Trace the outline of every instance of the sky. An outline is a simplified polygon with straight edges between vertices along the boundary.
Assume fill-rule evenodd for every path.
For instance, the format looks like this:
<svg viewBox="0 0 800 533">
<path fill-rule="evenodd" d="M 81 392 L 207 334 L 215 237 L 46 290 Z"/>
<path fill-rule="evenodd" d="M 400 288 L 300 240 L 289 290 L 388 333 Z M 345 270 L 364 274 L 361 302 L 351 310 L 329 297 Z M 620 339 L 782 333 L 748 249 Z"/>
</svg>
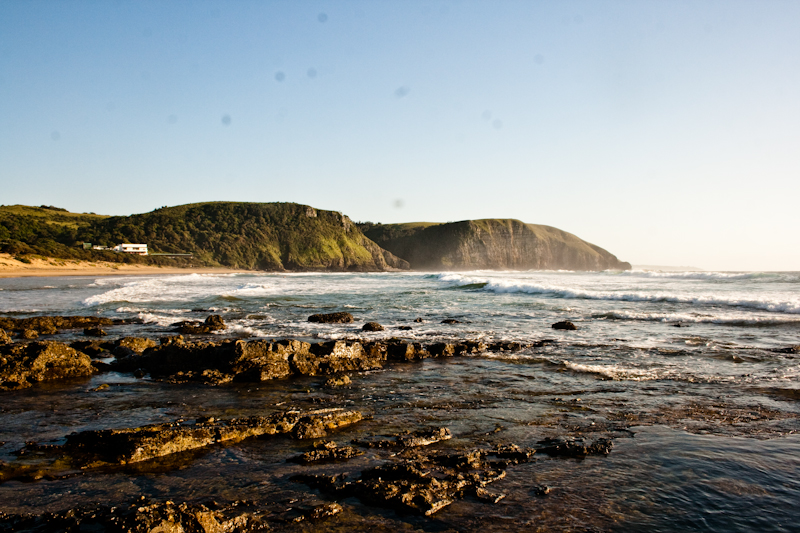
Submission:
<svg viewBox="0 0 800 533">
<path fill-rule="evenodd" d="M 800 270 L 800 2 L 794 1 L 431 1 L 38 1 L 0 1 L 0 204 L 53 205 L 77 212 L 125 215 L 199 201 L 296 202 L 345 213 L 353 220 L 389 223 L 419 221 L 442 222 L 481 218 L 510 218 L 558 227 L 606 249 L 634 265 L 691 266 L 711 270 Z"/>
</svg>

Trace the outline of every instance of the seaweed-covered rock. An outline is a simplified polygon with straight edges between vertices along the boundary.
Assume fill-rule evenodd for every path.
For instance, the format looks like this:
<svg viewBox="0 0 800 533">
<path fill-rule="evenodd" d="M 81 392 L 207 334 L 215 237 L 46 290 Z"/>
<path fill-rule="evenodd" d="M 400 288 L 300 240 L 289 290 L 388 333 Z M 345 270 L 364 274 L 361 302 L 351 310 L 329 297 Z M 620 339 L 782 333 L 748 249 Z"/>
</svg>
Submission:
<svg viewBox="0 0 800 533">
<path fill-rule="evenodd" d="M 319 314 L 315 314 L 308 317 L 308 322 L 319 323 L 351 323 L 354 321 L 354 317 L 348 312 L 334 312 L 336 313 Z"/>
<path fill-rule="evenodd" d="M 325 462 L 342 461 L 365 454 L 356 448 L 351 446 L 338 447 L 335 442 L 325 442 L 320 446 L 316 446 L 315 449 L 289 459 L 290 461 L 304 464 L 308 464 Z"/>
<path fill-rule="evenodd" d="M 91 375 L 95 370 L 88 356 L 63 343 L 51 341 L 19 343 L 0 345 L 0 389 L 5 390 L 29 387 L 32 383 Z"/>
<path fill-rule="evenodd" d="M 567 437 L 556 437 L 554 438 L 547 438 L 539 442 L 540 446 L 537 451 L 551 456 L 574 457 L 584 457 L 588 455 L 608 455 L 613 445 L 613 441 L 606 438 L 602 438 L 590 443 L 581 438 Z"/>
<path fill-rule="evenodd" d="M 384 331 L 385 328 L 380 324 L 376 322 L 366 322 L 362 327 L 362 331 L 373 332 Z"/>
<path fill-rule="evenodd" d="M 89 327 L 84 329 L 84 335 L 94 337 L 103 337 L 109 335 L 102 328 L 98 327 Z"/>
<path fill-rule="evenodd" d="M 12 342 L 11 338 L 5 330 L 1 329 L 0 330 L 0 344 L 7 344 Z"/>
<path fill-rule="evenodd" d="M 122 347 L 127 348 L 136 353 L 141 353 L 150 348 L 157 346 L 157 344 L 154 340 L 140 337 L 123 337 L 116 341 L 115 345 Z"/>
<path fill-rule="evenodd" d="M 557 330 L 577 330 L 577 328 L 572 322 L 568 321 L 561 321 L 551 325 L 551 328 Z"/>
<path fill-rule="evenodd" d="M 70 329 L 105 326 L 111 325 L 115 322 L 108 318 L 93 316 L 39 316 L 37 317 L 20 318 L 8 317 L 0 317 L 0 328 L 7 330 L 17 331 L 32 330 L 42 334 L 53 334 L 62 329 Z"/>
</svg>

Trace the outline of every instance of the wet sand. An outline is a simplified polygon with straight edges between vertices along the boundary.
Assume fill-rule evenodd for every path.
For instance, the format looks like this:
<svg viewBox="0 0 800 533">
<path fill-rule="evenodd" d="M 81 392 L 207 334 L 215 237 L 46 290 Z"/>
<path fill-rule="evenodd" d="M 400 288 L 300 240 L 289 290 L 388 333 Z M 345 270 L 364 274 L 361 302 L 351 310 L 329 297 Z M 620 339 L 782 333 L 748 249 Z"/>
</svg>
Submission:
<svg viewBox="0 0 800 533">
<path fill-rule="evenodd" d="M 135 275 L 170 274 L 211 273 L 233 273 L 246 271 L 225 268 L 197 267 L 180 268 L 176 267 L 165 267 L 149 265 L 128 264 L 99 261 L 94 262 L 53 258 L 30 258 L 30 264 L 16 260 L 11 254 L 0 254 L 0 278 L 25 277 L 80 276 Z"/>
</svg>

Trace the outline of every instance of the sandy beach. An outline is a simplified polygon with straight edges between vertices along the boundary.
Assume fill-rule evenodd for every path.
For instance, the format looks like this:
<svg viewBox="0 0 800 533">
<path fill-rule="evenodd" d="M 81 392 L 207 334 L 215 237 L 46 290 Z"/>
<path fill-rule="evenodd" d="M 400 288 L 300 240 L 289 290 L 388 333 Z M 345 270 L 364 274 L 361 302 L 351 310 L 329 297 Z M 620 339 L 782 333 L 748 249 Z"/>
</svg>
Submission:
<svg viewBox="0 0 800 533">
<path fill-rule="evenodd" d="M 19 277 L 77 276 L 132 275 L 165 274 L 208 273 L 230 273 L 243 271 L 224 268 L 182 268 L 132 264 L 126 264 L 98 261 L 94 262 L 51 258 L 30 258 L 31 263 L 25 263 L 17 260 L 9 254 L 0 254 L 0 278 Z"/>
</svg>

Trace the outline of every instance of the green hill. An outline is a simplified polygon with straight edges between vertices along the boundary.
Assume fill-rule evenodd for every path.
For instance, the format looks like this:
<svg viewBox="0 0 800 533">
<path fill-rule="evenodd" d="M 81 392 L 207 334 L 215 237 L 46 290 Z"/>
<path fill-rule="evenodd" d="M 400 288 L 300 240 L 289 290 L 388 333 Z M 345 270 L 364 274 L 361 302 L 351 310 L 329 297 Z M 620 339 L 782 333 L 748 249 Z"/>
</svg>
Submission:
<svg viewBox="0 0 800 533">
<path fill-rule="evenodd" d="M 408 268 L 408 264 L 367 239 L 347 217 L 337 212 L 318 210 L 308 206 L 290 203 L 209 202 L 162 208 L 148 213 L 115 217 L 71 213 L 54 207 L 0 206 L 0 251 L 19 255 L 34 254 L 64 258 L 184 265 L 220 266 L 243 269 L 278 270 L 338 270 L 377 271 Z M 83 250 L 82 242 L 111 247 L 120 243 L 145 243 L 153 253 L 192 253 L 192 259 L 124 254 L 107 251 Z"/>
<path fill-rule="evenodd" d="M 549 226 L 528 224 L 512 219 L 486 219 L 463 221 L 443 224 L 423 222 L 387 225 L 366 223 L 360 226 L 365 235 L 382 247 L 408 261 L 413 269 L 422 270 L 526 269 L 579 270 L 631 269 L 631 264 L 620 261 L 606 250 L 582 240 L 574 235 Z"/>
</svg>

